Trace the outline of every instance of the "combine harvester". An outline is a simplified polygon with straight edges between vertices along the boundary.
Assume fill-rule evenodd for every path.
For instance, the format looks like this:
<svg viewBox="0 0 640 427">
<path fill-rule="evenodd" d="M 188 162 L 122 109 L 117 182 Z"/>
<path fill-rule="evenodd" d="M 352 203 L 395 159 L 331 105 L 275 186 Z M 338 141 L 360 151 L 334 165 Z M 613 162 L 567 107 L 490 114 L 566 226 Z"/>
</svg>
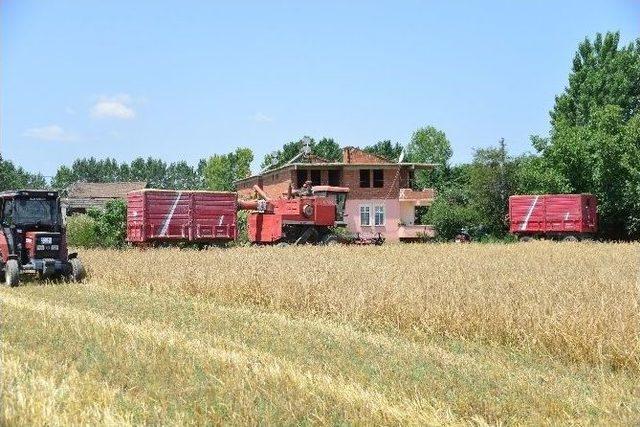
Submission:
<svg viewBox="0 0 640 427">
<path fill-rule="evenodd" d="M 509 214 L 510 232 L 518 237 L 522 241 L 527 241 L 537 238 L 541 238 L 568 241 L 591 240 L 597 232 L 598 219 L 597 214 L 597 201 L 595 196 L 590 194 L 561 194 L 557 195 L 517 195 L 509 197 Z"/>
<path fill-rule="evenodd" d="M 248 222 L 249 241 L 254 244 L 270 245 L 351 243 L 360 244 L 381 244 L 385 240 L 380 236 L 369 239 L 345 233 L 334 233 L 335 227 L 345 227 L 344 210 L 349 188 L 322 186 L 312 187 L 308 181 L 300 190 L 290 190 L 285 198 L 271 199 L 257 185 L 254 189 L 263 199 L 249 200 L 239 200 L 235 192 L 154 190 L 148 189 L 130 192 L 127 197 L 127 241 L 138 246 L 189 243 L 204 245 L 223 244 L 237 239 L 237 212 L 243 210 L 249 211 Z"/>
</svg>

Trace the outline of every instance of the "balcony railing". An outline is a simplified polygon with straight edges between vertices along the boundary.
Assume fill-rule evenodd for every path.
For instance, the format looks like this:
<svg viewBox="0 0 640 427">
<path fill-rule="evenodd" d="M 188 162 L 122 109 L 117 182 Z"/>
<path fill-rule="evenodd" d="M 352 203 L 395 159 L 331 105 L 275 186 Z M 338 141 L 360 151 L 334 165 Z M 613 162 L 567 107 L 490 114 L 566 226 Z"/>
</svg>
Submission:
<svg viewBox="0 0 640 427">
<path fill-rule="evenodd" d="M 399 197 L 399 201 L 408 201 L 413 202 L 417 205 L 429 204 L 434 201 L 435 193 L 435 189 L 425 189 L 420 191 L 414 190 L 410 188 L 400 188 Z"/>
</svg>

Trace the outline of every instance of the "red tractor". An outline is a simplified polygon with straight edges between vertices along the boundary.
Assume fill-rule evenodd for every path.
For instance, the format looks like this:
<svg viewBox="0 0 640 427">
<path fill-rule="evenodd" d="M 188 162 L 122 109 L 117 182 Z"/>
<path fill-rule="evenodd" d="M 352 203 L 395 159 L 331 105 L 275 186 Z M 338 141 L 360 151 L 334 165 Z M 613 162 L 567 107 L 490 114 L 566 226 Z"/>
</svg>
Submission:
<svg viewBox="0 0 640 427">
<path fill-rule="evenodd" d="M 327 186 L 312 186 L 310 182 L 306 182 L 303 187 L 295 191 L 289 190 L 287 198 L 271 199 L 258 187 L 253 187 L 264 200 L 238 201 L 238 209 L 252 210 L 248 218 L 248 232 L 250 242 L 258 244 L 308 244 L 359 243 L 368 243 L 381 244 L 384 240 L 381 236 L 368 242 L 356 236 L 350 236 L 345 233 L 335 233 L 336 227 L 345 227 L 344 214 L 348 188 Z"/>
<path fill-rule="evenodd" d="M 38 190 L 20 190 L 0 193 L 0 279 L 8 286 L 18 286 L 21 273 L 33 273 L 42 278 L 64 277 L 76 281 L 82 280 L 85 276 L 85 271 L 76 253 L 68 254 L 66 239 L 66 231 L 63 224 L 58 194 L 56 191 Z"/>
</svg>

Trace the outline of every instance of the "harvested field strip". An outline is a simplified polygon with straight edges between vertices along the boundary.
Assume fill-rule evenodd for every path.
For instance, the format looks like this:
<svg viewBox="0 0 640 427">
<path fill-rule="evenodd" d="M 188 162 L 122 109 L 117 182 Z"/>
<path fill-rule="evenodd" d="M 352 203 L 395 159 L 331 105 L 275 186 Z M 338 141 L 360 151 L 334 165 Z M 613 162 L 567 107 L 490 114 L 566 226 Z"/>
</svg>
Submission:
<svg viewBox="0 0 640 427">
<path fill-rule="evenodd" d="M 22 359 L 46 349 L 48 370 L 36 359 L 27 359 L 32 371 L 63 382 L 63 372 L 73 372 L 74 387 L 60 383 L 68 395 L 52 394 L 63 421 L 89 393 L 97 393 L 105 406 L 95 405 L 93 418 L 150 422 L 162 420 L 214 420 L 239 423 L 260 421 L 295 422 L 303 419 L 326 423 L 342 420 L 390 423 L 454 423 L 472 419 L 494 421 L 566 419 L 587 414 L 597 419 L 630 417 L 639 409 L 632 378 L 620 373 L 594 373 L 588 369 L 568 368 L 547 358 L 513 354 L 500 349 L 447 340 L 416 343 L 389 334 L 366 332 L 333 322 L 251 310 L 244 307 L 223 307 L 192 297 L 157 296 L 134 292 L 119 293 L 103 287 L 58 285 L 20 288 L 18 293 L 2 289 L 3 313 L 12 322 L 3 326 L 3 341 Z M 5 404 L 5 420 L 10 420 L 12 406 Z M 526 407 L 535 401 L 536 412 Z M 256 400 L 264 406 L 254 406 Z"/>
<path fill-rule="evenodd" d="M 245 352 L 226 350 L 211 346 L 199 339 L 189 339 L 165 325 L 143 324 L 138 325 L 112 319 L 84 310 L 56 306 L 41 302 L 36 303 L 6 295 L 2 301 L 8 313 L 14 318 L 19 316 L 14 310 L 29 315 L 40 316 L 47 321 L 78 332 L 79 337 L 99 336 L 101 340 L 112 339 L 114 343 L 123 340 L 128 340 L 133 351 L 139 350 L 140 361 L 142 361 L 147 349 L 153 348 L 192 360 L 201 359 L 203 363 L 212 363 L 218 365 L 218 370 L 224 369 L 240 377 L 256 377 L 255 382 L 280 387 L 298 389 L 300 393 L 322 398 L 327 401 L 333 401 L 331 405 L 365 413 L 382 422 L 405 423 L 409 422 L 426 423 L 438 422 L 434 410 L 422 402 L 409 402 L 400 406 L 389 403 L 385 397 L 376 391 L 365 389 L 354 383 L 324 375 L 301 371 L 289 363 L 255 351 Z M 220 387 L 227 384 L 220 378 L 212 378 Z M 131 354 L 106 352 L 119 356 L 130 357 Z M 105 342 L 99 347 L 102 354 L 106 353 Z M 176 367 L 175 363 L 166 366 L 172 369 Z M 109 377 L 102 380 L 109 382 Z"/>
</svg>

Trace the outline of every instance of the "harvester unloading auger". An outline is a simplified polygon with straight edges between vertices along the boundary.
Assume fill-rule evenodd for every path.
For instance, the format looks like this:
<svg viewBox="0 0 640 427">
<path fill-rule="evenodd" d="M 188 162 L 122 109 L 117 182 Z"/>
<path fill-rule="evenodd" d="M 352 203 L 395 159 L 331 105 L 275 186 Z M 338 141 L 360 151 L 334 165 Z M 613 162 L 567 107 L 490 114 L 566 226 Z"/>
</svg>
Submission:
<svg viewBox="0 0 640 427">
<path fill-rule="evenodd" d="M 127 241 L 137 245 L 188 242 L 200 244 L 213 244 L 237 239 L 237 212 L 243 210 L 248 211 L 248 238 L 252 244 L 331 244 L 335 243 L 380 244 L 385 241 L 380 235 L 367 239 L 346 232 L 345 209 L 349 188 L 328 186 L 313 186 L 307 181 L 300 189 L 288 191 L 285 198 L 270 198 L 258 185 L 253 188 L 262 199 L 245 200 L 239 199 L 237 193 L 225 192 L 197 191 L 139 190 L 128 194 Z M 341 229 L 345 231 L 336 233 Z"/>
</svg>

